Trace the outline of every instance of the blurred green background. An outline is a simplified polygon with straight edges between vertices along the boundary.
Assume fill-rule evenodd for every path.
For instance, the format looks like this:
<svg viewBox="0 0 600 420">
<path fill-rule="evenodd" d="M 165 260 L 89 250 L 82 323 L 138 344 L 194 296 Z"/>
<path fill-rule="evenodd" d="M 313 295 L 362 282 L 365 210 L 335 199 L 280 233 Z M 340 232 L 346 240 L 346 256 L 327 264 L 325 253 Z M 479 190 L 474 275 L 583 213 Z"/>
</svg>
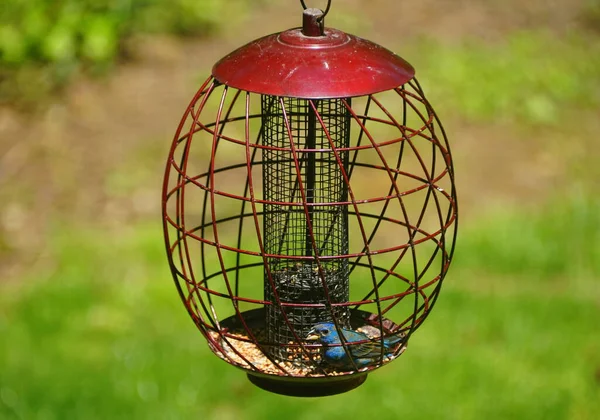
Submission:
<svg viewBox="0 0 600 420">
<path fill-rule="evenodd" d="M 428 0 L 334 0 L 326 24 L 368 38 L 400 54 L 415 66 L 421 83 L 445 125 L 455 157 L 461 221 L 456 257 L 434 311 L 399 360 L 372 374 L 363 386 L 345 395 L 309 400 L 271 395 L 252 386 L 242 372 L 213 357 L 180 302 L 167 269 L 160 220 L 160 186 L 170 139 L 186 106 L 215 61 L 233 49 L 260 36 L 300 25 L 300 7 L 297 1 L 191 0 L 4 0 L 0 14 L 0 419 L 179 419 L 321 419 L 347 416 L 414 419 L 600 419 L 600 140 L 600 1 Z"/>
</svg>

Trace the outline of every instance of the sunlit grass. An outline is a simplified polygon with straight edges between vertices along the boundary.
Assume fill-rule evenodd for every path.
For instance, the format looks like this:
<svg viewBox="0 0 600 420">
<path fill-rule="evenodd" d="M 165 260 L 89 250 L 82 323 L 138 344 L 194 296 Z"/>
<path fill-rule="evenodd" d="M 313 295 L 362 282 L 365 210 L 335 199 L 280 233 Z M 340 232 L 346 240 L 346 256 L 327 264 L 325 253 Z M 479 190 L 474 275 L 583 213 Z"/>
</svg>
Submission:
<svg viewBox="0 0 600 420">
<path fill-rule="evenodd" d="M 600 276 L 600 200 L 594 196 L 587 196 L 580 193 L 556 198 L 547 203 L 542 213 L 512 209 L 498 209 L 491 222 L 483 221 L 466 236 L 461 238 L 458 255 L 460 265 L 503 274 L 519 273 L 536 278 L 537 282 L 559 277 L 568 280 L 584 276 Z"/>
<path fill-rule="evenodd" d="M 458 109 L 461 117 L 478 121 L 513 121 L 540 124 L 557 124 L 569 114 L 571 107 L 594 109 L 600 105 L 600 51 L 597 43 L 580 34 L 574 33 L 569 36 L 559 36 L 536 31 L 524 31 L 519 33 L 509 34 L 504 41 L 495 43 L 474 39 L 455 44 L 445 44 L 433 41 L 424 41 L 413 45 L 417 46 L 414 52 L 409 48 L 405 51 L 398 51 L 417 67 L 417 75 L 430 99 L 445 115 Z"/>
<path fill-rule="evenodd" d="M 119 233 L 65 230 L 53 236 L 52 248 L 56 265 L 28 275 L 19 286 L 5 285 L 0 296 L 0 361 L 0 418 L 130 418 L 275 419 L 280 418 L 315 419 L 376 414 L 382 418 L 451 418 L 593 419 L 600 415 L 600 388 L 595 375 L 600 365 L 600 344 L 595 333 L 600 312 L 597 300 L 584 293 L 597 293 L 597 268 L 586 253 L 579 262 L 580 270 L 569 270 L 575 244 L 592 253 L 597 241 L 590 236 L 598 213 L 593 201 L 574 199 L 543 212 L 492 219 L 462 231 L 458 257 L 431 317 L 411 340 L 408 350 L 398 361 L 370 375 L 364 386 L 348 394 L 310 401 L 271 395 L 253 387 L 240 370 L 230 367 L 211 354 L 180 302 L 167 269 L 160 230 L 156 225 L 136 226 Z M 503 230 L 511 230 L 521 218 L 527 220 L 528 233 L 509 243 L 501 239 Z M 552 236 L 570 234 L 570 241 L 557 245 Z M 570 293 L 571 285 L 577 285 L 579 293 Z"/>
</svg>

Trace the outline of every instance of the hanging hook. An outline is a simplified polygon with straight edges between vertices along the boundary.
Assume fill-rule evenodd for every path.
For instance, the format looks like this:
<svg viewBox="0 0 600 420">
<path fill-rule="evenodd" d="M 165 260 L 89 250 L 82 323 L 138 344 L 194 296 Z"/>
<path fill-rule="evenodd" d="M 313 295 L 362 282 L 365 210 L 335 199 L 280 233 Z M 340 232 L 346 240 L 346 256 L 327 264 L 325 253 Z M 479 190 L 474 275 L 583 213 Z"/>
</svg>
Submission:
<svg viewBox="0 0 600 420">
<path fill-rule="evenodd" d="M 326 8 L 323 12 L 322 16 L 319 18 L 318 19 L 319 22 L 321 22 L 325 17 L 328 13 L 330 9 L 332 0 L 328 0 Z M 307 7 L 304 0 L 300 0 L 302 6 L 305 11 L 307 8 Z"/>
</svg>

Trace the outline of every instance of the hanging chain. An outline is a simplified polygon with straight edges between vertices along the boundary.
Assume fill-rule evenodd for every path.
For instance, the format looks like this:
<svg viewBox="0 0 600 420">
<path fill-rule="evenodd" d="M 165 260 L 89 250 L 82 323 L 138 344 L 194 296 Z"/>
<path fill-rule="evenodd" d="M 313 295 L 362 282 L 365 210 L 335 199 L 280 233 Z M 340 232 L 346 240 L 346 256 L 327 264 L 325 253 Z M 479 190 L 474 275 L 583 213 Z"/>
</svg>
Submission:
<svg viewBox="0 0 600 420">
<path fill-rule="evenodd" d="M 328 0 L 326 8 L 323 12 L 323 15 L 320 17 L 318 19 L 319 22 L 323 20 L 329 11 L 330 9 L 332 0 Z M 307 7 L 304 0 L 300 0 L 302 6 L 305 11 L 307 8 Z"/>
</svg>

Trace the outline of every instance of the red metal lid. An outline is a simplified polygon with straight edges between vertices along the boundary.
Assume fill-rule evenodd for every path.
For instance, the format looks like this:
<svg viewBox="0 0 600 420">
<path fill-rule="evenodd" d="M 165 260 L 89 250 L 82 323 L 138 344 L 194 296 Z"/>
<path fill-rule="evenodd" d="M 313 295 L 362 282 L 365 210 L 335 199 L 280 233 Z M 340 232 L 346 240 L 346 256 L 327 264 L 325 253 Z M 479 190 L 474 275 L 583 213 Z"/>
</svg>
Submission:
<svg viewBox="0 0 600 420">
<path fill-rule="evenodd" d="M 303 29 L 298 28 L 270 35 L 254 41 L 234 51 L 216 63 L 212 70 L 213 77 L 221 83 L 242 90 L 263 94 L 311 99 L 333 98 L 362 96 L 395 88 L 412 79 L 415 73 L 414 68 L 405 60 L 379 45 L 335 29 L 325 28 L 322 36 L 308 36 L 303 33 Z"/>
</svg>

